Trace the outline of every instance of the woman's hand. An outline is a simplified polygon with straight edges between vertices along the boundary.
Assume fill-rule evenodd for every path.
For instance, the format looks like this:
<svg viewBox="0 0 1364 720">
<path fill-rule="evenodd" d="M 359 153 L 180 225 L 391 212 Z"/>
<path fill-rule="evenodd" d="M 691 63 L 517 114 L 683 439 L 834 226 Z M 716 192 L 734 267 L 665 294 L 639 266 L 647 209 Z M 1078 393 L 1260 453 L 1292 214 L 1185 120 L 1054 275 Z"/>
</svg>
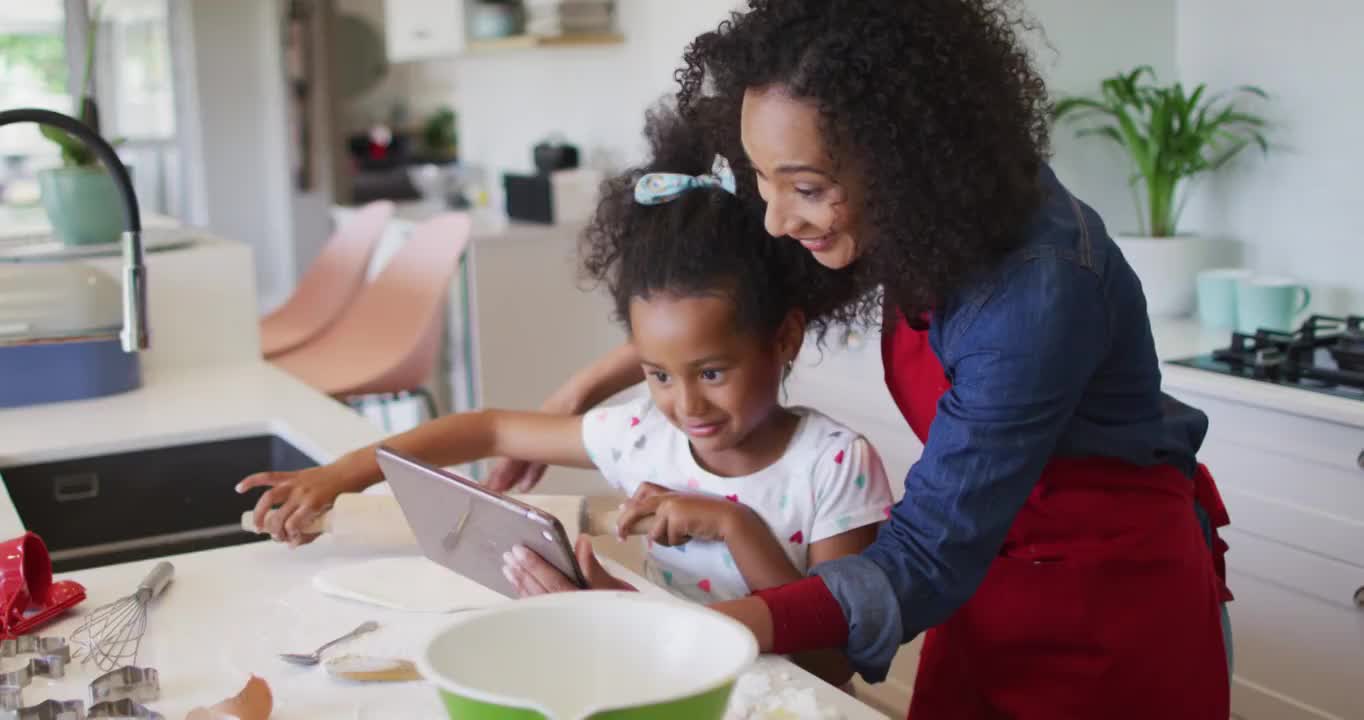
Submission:
<svg viewBox="0 0 1364 720">
<path fill-rule="evenodd" d="M 645 517 L 653 516 L 656 520 L 648 535 L 650 541 L 666 546 L 677 546 L 693 540 L 725 541 L 738 525 L 754 516 L 749 508 L 734 501 L 701 494 L 676 492 L 645 481 L 627 502 L 618 520 L 618 534 L 623 541 L 627 536 L 628 529 Z"/>
<path fill-rule="evenodd" d="M 549 414 L 579 415 L 607 399 L 644 379 L 638 356 L 631 344 L 627 341 L 577 373 L 546 399 L 539 410 Z M 543 464 L 507 459 L 502 459 L 495 464 L 485 485 L 499 492 L 529 492 L 539 483 L 546 469 Z"/>
<path fill-rule="evenodd" d="M 493 467 L 485 484 L 489 488 L 498 492 L 530 492 L 540 482 L 547 468 L 546 464 L 508 458 L 501 458 Z M 578 399 L 580 395 L 577 389 L 575 380 L 571 379 L 556 391 L 541 405 L 540 412 L 562 415 L 572 415 L 581 414 L 584 409 Z"/>
<path fill-rule="evenodd" d="M 573 582 L 556 568 L 537 554 L 520 545 L 511 552 L 504 554 L 503 574 L 523 598 L 548 593 L 581 590 Z M 589 535 L 580 535 L 575 544 L 577 560 L 587 582 L 588 590 L 618 590 L 635 591 L 635 587 L 609 574 L 596 558 Z"/>
<path fill-rule="evenodd" d="M 529 492 L 540 482 L 547 468 L 545 464 L 507 458 L 501 458 L 494 465 L 486 482 L 486 486 L 498 492 Z"/>
<path fill-rule="evenodd" d="M 299 471 L 258 473 L 247 477 L 235 487 L 240 494 L 259 487 L 269 488 L 258 500 L 254 510 L 254 520 L 257 529 L 268 532 L 275 540 L 295 546 L 309 542 L 317 535 L 304 532 L 322 513 L 329 509 L 339 494 L 361 490 L 336 463 Z"/>
</svg>

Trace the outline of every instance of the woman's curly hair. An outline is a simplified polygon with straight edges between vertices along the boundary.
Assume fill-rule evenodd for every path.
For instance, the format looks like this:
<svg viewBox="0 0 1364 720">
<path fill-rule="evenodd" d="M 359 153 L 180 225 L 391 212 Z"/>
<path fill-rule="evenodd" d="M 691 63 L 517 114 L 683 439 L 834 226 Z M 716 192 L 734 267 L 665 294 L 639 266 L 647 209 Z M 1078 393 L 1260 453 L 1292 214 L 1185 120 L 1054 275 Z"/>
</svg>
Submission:
<svg viewBox="0 0 1364 720">
<path fill-rule="evenodd" d="M 987 270 L 1020 244 L 1025 226 L 1042 199 L 1040 172 L 1048 151 L 1048 94 L 1019 36 L 1033 27 L 1014 12 L 1012 0 L 750 0 L 748 12 L 734 13 L 715 30 L 698 36 L 684 53 L 684 65 L 677 71 L 679 112 L 721 137 L 738 125 L 742 99 L 747 89 L 775 87 L 817 105 L 827 145 L 840 172 L 856 173 L 865 180 L 864 218 L 871 237 L 861 238 L 860 258 L 844 273 L 855 279 L 837 301 L 849 306 L 864 320 L 880 317 L 882 288 L 886 300 L 912 320 L 946 300 L 975 273 Z M 753 174 L 742 155 L 733 162 L 741 176 Z"/>
<path fill-rule="evenodd" d="M 846 320 L 848 311 L 837 299 L 850 291 L 851 279 L 823 267 L 795 243 L 767 235 L 752 178 L 736 178 L 741 187 L 737 196 L 719 188 L 698 188 L 660 205 L 642 205 L 634 199 L 635 184 L 646 173 L 662 172 L 698 175 L 709 173 L 717 154 L 731 159 L 738 150 L 737 126 L 730 132 L 712 136 L 695 124 L 685 122 L 674 109 L 662 104 L 647 113 L 645 133 L 652 154 L 649 161 L 603 182 L 599 204 L 580 241 L 579 256 L 584 279 L 609 287 L 617 319 L 628 326 L 630 300 L 664 294 L 683 296 L 723 294 L 735 302 L 736 320 L 743 331 L 774 334 L 791 309 L 804 313 L 809 328 L 821 338 L 831 322 Z"/>
</svg>

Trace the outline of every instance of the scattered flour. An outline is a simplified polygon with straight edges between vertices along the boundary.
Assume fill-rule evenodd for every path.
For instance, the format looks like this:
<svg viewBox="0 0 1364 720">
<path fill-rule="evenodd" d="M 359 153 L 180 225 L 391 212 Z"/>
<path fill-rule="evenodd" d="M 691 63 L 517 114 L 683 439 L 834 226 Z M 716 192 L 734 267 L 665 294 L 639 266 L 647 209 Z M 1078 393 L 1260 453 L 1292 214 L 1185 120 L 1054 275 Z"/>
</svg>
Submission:
<svg viewBox="0 0 1364 720">
<path fill-rule="evenodd" d="M 725 720 L 842 720 L 842 715 L 836 709 L 819 705 L 814 689 L 791 686 L 792 676 L 786 672 L 775 674 L 759 670 L 753 670 L 740 677 L 735 686 Z"/>
</svg>

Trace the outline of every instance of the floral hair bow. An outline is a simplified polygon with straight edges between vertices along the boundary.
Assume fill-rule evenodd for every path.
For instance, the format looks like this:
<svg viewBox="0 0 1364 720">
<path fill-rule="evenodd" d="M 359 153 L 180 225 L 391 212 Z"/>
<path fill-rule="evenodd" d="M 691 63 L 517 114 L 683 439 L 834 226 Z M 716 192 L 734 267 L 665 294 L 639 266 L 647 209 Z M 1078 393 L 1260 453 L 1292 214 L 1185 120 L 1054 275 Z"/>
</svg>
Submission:
<svg viewBox="0 0 1364 720">
<path fill-rule="evenodd" d="M 710 174 L 695 176 L 678 173 L 649 173 L 640 178 L 635 187 L 634 196 L 637 203 L 645 205 L 657 205 L 669 202 L 689 191 L 697 188 L 710 187 L 720 188 L 732 194 L 736 194 L 736 182 L 734 174 L 726 158 L 717 154 Z"/>
</svg>

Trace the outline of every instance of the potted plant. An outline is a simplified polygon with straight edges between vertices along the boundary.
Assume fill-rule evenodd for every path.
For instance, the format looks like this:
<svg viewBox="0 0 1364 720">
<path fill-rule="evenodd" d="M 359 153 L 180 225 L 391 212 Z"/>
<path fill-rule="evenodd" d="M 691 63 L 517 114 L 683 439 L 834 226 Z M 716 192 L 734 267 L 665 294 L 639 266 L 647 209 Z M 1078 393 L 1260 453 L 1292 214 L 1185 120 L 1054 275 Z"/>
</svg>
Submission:
<svg viewBox="0 0 1364 720">
<path fill-rule="evenodd" d="M 91 151 L 82 142 L 56 128 L 44 125 L 40 129 L 44 136 L 60 148 L 64 166 L 40 171 L 38 175 L 42 201 L 54 233 L 62 242 L 72 245 L 98 244 L 116 242 L 123 226 L 121 202 L 113 179 Z M 99 14 L 98 8 L 92 8 L 85 61 L 84 78 L 80 88 L 76 117 L 100 134 L 99 112 L 90 87 Z M 119 141 L 110 141 L 116 146 Z"/>
<path fill-rule="evenodd" d="M 1261 89 L 1245 85 L 1226 93 L 1209 96 L 1203 83 L 1187 94 L 1181 83 L 1161 86 L 1149 65 L 1102 80 L 1099 98 L 1067 97 L 1054 104 L 1053 118 L 1084 124 L 1077 132 L 1078 137 L 1098 136 L 1114 142 L 1124 150 L 1131 163 L 1131 180 L 1139 221 L 1139 234 L 1114 236 L 1117 243 L 1143 284 L 1150 314 L 1157 316 L 1182 316 L 1193 310 L 1195 275 L 1213 260 L 1208 240 L 1179 232 L 1178 221 L 1188 197 L 1190 179 L 1219 169 L 1252 143 L 1267 153 L 1264 118 L 1241 109 L 1234 100 L 1248 97 L 1267 98 Z"/>
<path fill-rule="evenodd" d="M 453 160 L 456 156 L 457 147 L 456 116 L 453 110 L 448 107 L 441 107 L 429 116 L 423 128 L 423 139 L 429 153 L 438 158 L 446 160 Z"/>
</svg>

